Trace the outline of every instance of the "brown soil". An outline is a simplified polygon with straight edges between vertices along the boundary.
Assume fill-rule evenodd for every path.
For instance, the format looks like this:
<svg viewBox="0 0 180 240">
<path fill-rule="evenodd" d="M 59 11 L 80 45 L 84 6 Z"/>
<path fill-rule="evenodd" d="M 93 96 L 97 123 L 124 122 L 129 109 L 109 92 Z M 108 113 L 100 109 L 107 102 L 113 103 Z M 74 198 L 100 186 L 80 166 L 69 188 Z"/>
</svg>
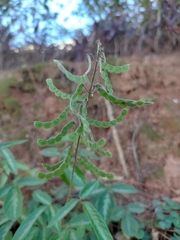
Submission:
<svg viewBox="0 0 180 240">
<path fill-rule="evenodd" d="M 114 95 L 123 98 L 133 99 L 150 98 L 154 99 L 154 104 L 146 107 L 130 109 L 128 114 L 122 123 L 116 126 L 128 168 L 131 178 L 124 178 L 124 182 L 136 185 L 141 189 L 141 198 L 159 198 L 160 196 L 167 195 L 176 199 L 180 199 L 180 190 L 179 186 L 180 178 L 180 83 L 180 72 L 179 55 L 175 55 L 150 56 L 146 56 L 142 58 L 134 57 L 123 59 L 123 62 L 129 63 L 131 67 L 130 72 L 117 75 L 111 74 L 111 77 L 114 89 Z M 55 83 L 61 90 L 69 93 L 74 91 L 75 85 L 71 83 L 60 73 L 55 64 L 46 64 L 45 68 L 39 72 L 35 72 L 33 67 L 25 70 L 18 70 L 11 73 L 3 73 L 3 78 L 11 76 L 18 78 L 18 84 L 9 86 L 11 92 L 4 96 L 1 92 L 0 97 L 0 110 L 2 113 L 0 119 L 1 126 L 0 141 L 7 141 L 27 138 L 28 142 L 22 146 L 14 147 L 12 149 L 16 157 L 28 163 L 33 167 L 40 167 L 42 162 L 47 162 L 48 160 L 39 154 L 40 149 L 35 142 L 38 137 L 47 138 L 58 133 L 59 127 L 53 129 L 43 130 L 38 130 L 33 127 L 33 121 L 37 120 L 48 121 L 54 119 L 64 109 L 68 102 L 56 97 L 48 89 L 45 83 L 45 79 L 49 77 L 55 79 Z M 124 175 L 113 139 L 111 129 L 97 129 L 93 128 L 96 140 L 103 136 L 107 141 L 107 149 L 112 150 L 113 156 L 110 160 L 103 156 L 97 164 L 100 168 L 114 173 L 116 179 Z M 104 102 L 96 92 L 89 106 L 89 116 L 99 120 L 108 120 L 107 113 Z M 82 74 L 87 67 L 87 63 L 65 63 L 66 67 L 75 74 Z M 141 173 L 137 174 L 133 151 L 133 144 L 136 144 L 137 148 L 138 161 Z M 20 106 L 19 108 L 11 104 L 4 105 L 5 100 L 10 97 L 17 100 Z M 115 118 L 122 109 L 113 106 Z M 31 86 L 23 89 L 23 84 L 29 82 Z M 136 134 L 135 141 L 132 145 L 132 135 Z M 139 184 L 136 179 L 142 179 Z M 52 163 L 56 159 L 51 159 Z"/>
</svg>

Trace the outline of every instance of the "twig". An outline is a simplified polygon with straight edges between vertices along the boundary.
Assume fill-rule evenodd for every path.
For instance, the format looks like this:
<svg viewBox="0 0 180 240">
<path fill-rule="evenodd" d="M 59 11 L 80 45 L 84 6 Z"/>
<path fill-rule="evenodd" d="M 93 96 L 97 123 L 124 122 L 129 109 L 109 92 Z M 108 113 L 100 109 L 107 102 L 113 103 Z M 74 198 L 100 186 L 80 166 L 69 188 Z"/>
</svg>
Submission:
<svg viewBox="0 0 180 240">
<path fill-rule="evenodd" d="M 136 171 L 136 178 L 137 182 L 142 183 L 142 179 L 139 161 L 139 157 L 137 151 L 137 140 L 141 129 L 144 124 L 144 123 L 147 118 L 147 114 L 145 106 L 143 109 L 143 112 L 139 112 L 139 114 L 136 113 L 135 118 L 134 116 L 134 121 L 133 121 L 136 128 L 133 134 L 132 139 L 132 146 L 134 159 L 135 163 Z M 142 121 L 138 122 L 140 118 L 141 116 L 141 120 Z"/>
<path fill-rule="evenodd" d="M 126 177 L 129 177 L 129 173 L 127 167 L 127 166 L 124 155 L 120 141 L 120 139 L 118 135 L 117 130 L 115 126 L 112 126 L 111 129 L 112 129 L 112 133 L 114 140 L 117 150 L 119 157 L 119 161 L 122 166 L 123 170 L 124 173 Z M 107 110 L 107 114 L 110 121 L 111 121 L 115 118 L 113 116 L 113 111 L 111 106 L 109 102 L 106 100 L 105 99 L 105 103 Z"/>
<path fill-rule="evenodd" d="M 166 236 L 166 235 L 161 232 L 158 233 L 166 239 L 170 240 L 170 238 Z"/>
<path fill-rule="evenodd" d="M 77 157 L 79 146 L 81 138 L 81 135 L 79 135 L 76 147 L 75 152 L 74 160 L 72 168 L 72 173 L 70 183 L 69 189 L 68 193 L 67 202 L 69 202 L 71 198 L 71 194 L 73 186 L 73 180 L 75 168 L 75 164 L 76 165 L 78 160 Z M 93 87 L 93 84 L 94 82 L 97 69 L 99 57 L 99 51 L 98 49 L 96 62 L 95 64 L 94 71 L 92 77 L 90 88 L 88 94 L 86 105 L 86 109 L 88 106 L 89 100 L 91 96 Z"/>
<path fill-rule="evenodd" d="M 140 168 L 139 159 L 137 151 L 137 145 L 136 141 L 139 135 L 140 130 L 144 124 L 142 121 L 136 128 L 133 134 L 132 139 L 132 146 L 134 159 L 135 163 L 136 171 L 136 178 L 137 182 L 141 183 L 142 181 L 141 173 Z"/>
</svg>

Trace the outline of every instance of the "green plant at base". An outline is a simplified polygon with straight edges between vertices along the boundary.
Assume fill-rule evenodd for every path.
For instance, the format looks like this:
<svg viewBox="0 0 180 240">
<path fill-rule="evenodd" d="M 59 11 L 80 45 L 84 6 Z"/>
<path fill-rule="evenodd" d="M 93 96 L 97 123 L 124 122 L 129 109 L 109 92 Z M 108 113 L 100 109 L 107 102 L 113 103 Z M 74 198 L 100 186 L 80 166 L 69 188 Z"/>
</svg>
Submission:
<svg viewBox="0 0 180 240">
<path fill-rule="evenodd" d="M 61 220 L 76 206 L 79 201 L 76 199 L 71 199 L 75 170 L 78 164 L 97 176 L 113 179 L 114 175 L 111 173 L 99 170 L 90 160 L 79 151 L 80 143 L 84 143 L 86 147 L 95 151 L 99 154 L 109 157 L 112 157 L 112 153 L 108 150 L 101 149 L 106 143 L 105 139 L 101 139 L 97 142 L 95 142 L 90 126 L 91 125 L 104 128 L 114 126 L 123 119 L 123 118 L 127 113 L 127 109 L 123 109 L 120 115 L 112 121 L 106 122 L 102 122 L 87 118 L 87 108 L 91 97 L 96 89 L 100 94 L 101 96 L 112 103 L 125 107 L 137 107 L 146 104 L 152 104 L 151 101 L 142 100 L 136 101 L 117 98 L 111 94 L 113 94 L 112 86 L 107 72 L 113 72 L 117 73 L 126 72 L 129 70 L 129 65 L 119 66 L 113 66 L 108 64 L 105 57 L 104 50 L 99 40 L 97 43 L 97 56 L 93 73 L 91 80 L 88 75 L 92 67 L 89 55 L 87 55 L 89 65 L 87 71 L 81 76 L 74 75 L 66 70 L 58 60 L 54 60 L 58 67 L 65 75 L 69 80 L 78 84 L 76 90 L 72 95 L 64 93 L 56 88 L 51 79 L 47 79 L 47 83 L 49 90 L 62 99 L 68 99 L 70 103 L 60 116 L 50 122 L 45 123 L 38 121 L 33 124 L 38 128 L 42 127 L 47 128 L 58 125 L 61 121 L 65 120 L 67 116 L 67 112 L 71 111 L 75 116 L 78 119 L 79 125 L 73 133 L 67 135 L 68 131 L 77 125 L 73 122 L 66 124 L 58 135 L 47 140 L 42 139 L 38 139 L 37 144 L 42 147 L 45 146 L 51 146 L 62 141 L 67 141 L 73 138 L 73 147 L 71 143 L 68 147 L 67 154 L 60 162 L 53 166 L 45 165 L 44 166 L 48 172 L 46 173 L 39 173 L 38 176 L 41 179 L 49 179 L 56 176 L 63 176 L 66 170 L 71 169 L 71 176 L 67 202 L 65 206 L 51 219 L 49 226 L 53 226 L 56 222 Z M 83 209 L 88 216 L 95 233 L 98 239 L 107 240 L 113 239 L 104 221 L 93 205 L 87 202 L 82 202 Z M 107 91 L 99 84 L 95 83 L 95 78 L 98 66 L 99 62 L 101 76 L 104 80 Z M 87 91 L 87 96 L 82 95 L 86 82 L 90 81 L 90 87 Z M 126 221 L 131 218 L 135 221 L 128 213 L 126 216 Z M 88 189 L 88 184 L 83 187 Z"/>
<path fill-rule="evenodd" d="M 12 153 L 8 148 L 14 146 L 21 144 L 28 140 L 20 140 L 18 141 L 14 141 L 10 142 L 0 143 L 0 199 L 4 206 L 0 210 L 0 240 L 9 240 L 14 239 L 11 229 L 13 225 L 17 222 L 21 222 L 24 217 L 24 213 L 26 212 L 25 216 L 27 215 L 28 209 L 24 208 L 24 204 L 25 200 L 21 189 L 24 187 L 33 187 L 41 185 L 45 183 L 45 180 L 40 180 L 35 176 L 36 172 L 36 169 L 32 170 L 24 163 L 16 160 Z M 16 176 L 20 170 L 27 177 L 21 176 Z M 40 213 L 37 208 L 36 216 L 38 217 Z M 22 239 L 23 234 L 22 236 L 18 239 Z M 37 220 L 34 218 L 34 222 Z M 13 175 L 13 180 L 11 179 Z M 35 213 L 33 216 L 35 217 Z"/>
<path fill-rule="evenodd" d="M 167 197 L 162 197 L 163 202 L 162 202 L 158 200 L 153 200 L 152 203 L 154 207 L 156 216 L 154 223 L 155 227 L 161 232 L 168 237 L 168 239 L 172 240 L 176 240 L 180 239 L 180 216 L 179 212 L 180 208 L 180 204 L 175 202 L 171 199 Z"/>
</svg>

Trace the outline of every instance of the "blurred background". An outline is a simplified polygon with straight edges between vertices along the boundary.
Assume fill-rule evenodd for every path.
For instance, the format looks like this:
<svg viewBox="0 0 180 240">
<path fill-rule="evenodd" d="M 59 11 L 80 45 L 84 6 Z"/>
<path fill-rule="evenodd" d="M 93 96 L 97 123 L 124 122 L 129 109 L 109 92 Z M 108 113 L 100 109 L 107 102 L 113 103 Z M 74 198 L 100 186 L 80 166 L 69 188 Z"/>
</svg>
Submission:
<svg viewBox="0 0 180 240">
<path fill-rule="evenodd" d="M 13 140 L 28 139 L 27 143 L 13 150 L 15 155 L 33 167 L 40 166 L 42 162 L 56 161 L 56 159 L 40 155 L 40 150 L 36 143 L 37 137 L 46 138 L 58 133 L 56 129 L 51 129 L 40 131 L 33 127 L 33 120 L 50 121 L 58 116 L 68 103 L 64 100 L 58 99 L 48 90 L 45 80 L 50 77 L 62 91 L 70 93 L 74 92 L 74 85 L 69 83 L 53 62 L 53 58 L 60 60 L 68 70 L 74 74 L 83 74 L 87 68 L 86 53 L 96 54 L 96 40 L 100 39 L 104 47 L 108 63 L 116 65 L 130 64 L 131 70 L 127 73 L 116 75 L 110 75 L 115 90 L 114 94 L 119 97 L 134 99 L 146 97 L 154 99 L 154 105 L 142 108 L 129 110 L 129 114 L 124 121 L 117 126 L 118 133 L 123 153 L 131 179 L 131 184 L 134 181 L 141 182 L 148 192 L 153 189 L 154 198 L 164 194 L 179 197 L 180 167 L 180 67 L 180 0 L 93 0 L 73 0 L 69 1 L 51 0 L 0 0 L 0 138 L 1 142 Z M 112 150 L 114 156 L 111 160 L 102 158 L 97 163 L 101 169 L 114 172 L 117 177 L 124 174 L 122 168 L 110 129 L 102 130 L 96 129 L 94 132 L 97 138 L 106 137 L 108 149 Z M 89 107 L 89 115 L 101 121 L 108 121 L 107 111 L 103 101 L 94 99 Z M 120 110 L 114 107 L 114 117 L 118 116 Z"/>
<path fill-rule="evenodd" d="M 168 53 L 179 50 L 180 18 L 179 0 L 115 0 L 106 1 L 100 0 L 92 0 L 88 1 L 84 0 L 63 1 L 53 0 L 35 0 L 31 1 L 13 0 L 0 0 L 0 69 L 4 70 L 20 66 L 24 63 L 31 63 L 49 61 L 55 58 L 80 61 L 84 60 L 85 53 L 91 51 L 96 46 L 95 41 L 99 38 L 105 47 L 106 53 L 116 56 L 129 56 L 134 54 L 161 53 Z"/>
</svg>

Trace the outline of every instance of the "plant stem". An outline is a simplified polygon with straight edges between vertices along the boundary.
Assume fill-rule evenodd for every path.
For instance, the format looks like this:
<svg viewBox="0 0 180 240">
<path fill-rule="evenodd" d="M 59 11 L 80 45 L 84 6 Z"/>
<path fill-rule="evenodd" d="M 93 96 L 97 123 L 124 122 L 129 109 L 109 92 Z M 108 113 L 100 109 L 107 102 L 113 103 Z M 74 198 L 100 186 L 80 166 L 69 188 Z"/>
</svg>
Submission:
<svg viewBox="0 0 180 240">
<path fill-rule="evenodd" d="M 75 168 L 75 166 L 77 162 L 77 158 L 78 152 L 81 136 L 79 135 L 77 142 L 77 143 L 75 151 L 74 161 L 72 167 L 72 173 L 71 177 L 70 184 L 68 192 L 67 200 L 66 203 L 70 201 L 71 197 L 73 184 L 73 180 Z M 89 100 L 91 96 L 91 92 L 93 87 L 93 85 L 95 78 L 96 73 L 99 59 L 100 54 L 99 53 L 99 49 L 98 47 L 97 57 L 95 63 L 95 65 L 92 77 L 90 88 L 88 92 L 87 102 L 86 103 L 86 107 L 88 106 Z"/>
<path fill-rule="evenodd" d="M 93 85 L 94 82 L 97 69 L 99 59 L 99 55 L 100 55 L 98 50 L 97 55 L 97 57 L 95 63 L 94 71 L 92 76 L 91 85 L 89 90 L 88 97 L 86 105 L 87 108 L 89 101 L 92 91 Z"/>
</svg>

